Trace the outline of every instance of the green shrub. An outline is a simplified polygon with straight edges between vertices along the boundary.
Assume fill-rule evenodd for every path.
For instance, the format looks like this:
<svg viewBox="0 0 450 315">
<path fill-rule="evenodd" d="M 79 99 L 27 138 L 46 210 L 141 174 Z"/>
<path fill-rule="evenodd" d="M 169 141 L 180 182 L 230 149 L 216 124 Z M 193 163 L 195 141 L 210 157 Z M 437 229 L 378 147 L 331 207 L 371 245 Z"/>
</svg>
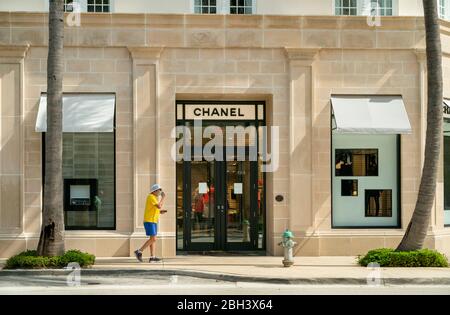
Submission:
<svg viewBox="0 0 450 315">
<path fill-rule="evenodd" d="M 427 249 L 405 252 L 396 252 L 394 249 L 384 248 L 369 251 L 366 255 L 358 257 L 358 263 L 362 266 L 366 266 L 371 263 L 378 263 L 382 267 L 449 267 L 446 256 L 434 250 Z"/>
<path fill-rule="evenodd" d="M 61 257 L 61 264 L 65 266 L 67 266 L 68 263 L 72 262 L 76 262 L 82 267 L 93 265 L 95 262 L 95 256 L 91 254 L 80 252 L 82 251 L 76 250 L 69 250 L 62 256 Z"/>
<path fill-rule="evenodd" d="M 362 257 L 358 257 L 358 263 L 363 266 L 366 266 L 371 263 L 374 262 L 378 263 L 381 266 L 386 266 L 389 264 L 390 260 L 390 254 L 395 250 L 386 248 L 381 248 L 383 249 L 378 249 L 369 251 L 366 255 Z"/>
<path fill-rule="evenodd" d="M 28 250 L 26 251 L 21 253 L 16 256 L 37 256 L 37 251 L 35 250 Z"/>
<path fill-rule="evenodd" d="M 7 261 L 4 268 L 7 269 L 25 269 L 48 268 L 61 268 L 66 267 L 69 263 L 74 262 L 78 263 L 82 267 L 92 266 L 95 262 L 95 256 L 91 254 L 85 253 L 78 250 L 70 250 L 66 252 L 61 256 L 47 257 L 41 256 L 37 256 L 37 251 L 30 250 L 21 253 L 10 258 Z"/>
</svg>

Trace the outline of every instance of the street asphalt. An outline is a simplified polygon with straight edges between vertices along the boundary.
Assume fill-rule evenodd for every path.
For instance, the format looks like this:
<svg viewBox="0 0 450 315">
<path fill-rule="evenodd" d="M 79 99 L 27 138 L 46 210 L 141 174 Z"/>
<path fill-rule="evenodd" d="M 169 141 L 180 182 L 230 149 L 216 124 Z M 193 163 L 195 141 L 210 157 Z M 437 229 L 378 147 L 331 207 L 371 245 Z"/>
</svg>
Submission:
<svg viewBox="0 0 450 315">
<path fill-rule="evenodd" d="M 213 294 L 394 294 L 450 294 L 450 268 L 368 268 L 357 266 L 355 257 L 296 257 L 294 266 L 285 269 L 281 263 L 282 257 L 242 257 L 179 256 L 172 258 L 165 258 L 161 263 L 140 263 L 132 258 L 98 258 L 94 266 L 76 273 L 70 270 L 0 270 L 0 294 Z M 67 279 L 75 279 L 74 274 L 79 275 L 79 286 L 72 283 L 68 284 Z"/>
</svg>

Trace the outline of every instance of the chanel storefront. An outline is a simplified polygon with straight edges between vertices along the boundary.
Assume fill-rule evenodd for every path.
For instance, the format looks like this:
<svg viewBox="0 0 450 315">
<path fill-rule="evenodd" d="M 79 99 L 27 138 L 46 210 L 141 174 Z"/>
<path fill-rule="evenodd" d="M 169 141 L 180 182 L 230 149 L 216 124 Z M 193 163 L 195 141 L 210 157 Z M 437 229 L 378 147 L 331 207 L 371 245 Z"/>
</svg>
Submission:
<svg viewBox="0 0 450 315">
<path fill-rule="evenodd" d="M 285 229 L 293 231 L 296 243 L 295 256 L 341 256 L 362 254 L 373 248 L 394 247 L 400 242 L 414 209 L 422 171 L 426 126 L 426 68 L 422 21 L 416 17 L 388 17 L 382 20 L 388 27 L 368 27 L 365 17 L 309 16 L 253 16 L 150 14 L 81 14 L 81 26 L 66 26 L 64 54 L 63 151 L 65 234 L 66 247 L 90 252 L 100 257 L 128 257 L 146 238 L 142 222 L 146 197 L 152 184 L 159 183 L 166 192 L 165 214 L 160 218 L 157 256 L 168 258 L 178 255 L 219 252 L 246 255 L 281 255 L 282 249 L 278 244 Z M 37 247 L 41 224 L 45 157 L 44 150 L 46 87 L 47 29 L 39 21 L 46 19 L 44 13 L 0 13 L 4 17 L 0 35 L 0 258 Z M 442 155 L 430 228 L 425 245 L 450 255 L 450 180 L 450 154 L 448 117 L 445 116 Z M 447 48 L 449 22 L 441 21 L 444 71 L 444 96 L 450 99 L 450 61 Z"/>
<path fill-rule="evenodd" d="M 179 156 L 177 160 L 177 251 L 206 251 L 211 250 L 234 251 L 265 251 L 265 241 L 265 177 L 263 164 L 267 155 L 263 151 L 266 135 L 264 114 L 265 106 L 264 102 L 201 102 L 177 101 L 177 126 L 180 127 L 177 141 L 180 145 Z"/>
</svg>

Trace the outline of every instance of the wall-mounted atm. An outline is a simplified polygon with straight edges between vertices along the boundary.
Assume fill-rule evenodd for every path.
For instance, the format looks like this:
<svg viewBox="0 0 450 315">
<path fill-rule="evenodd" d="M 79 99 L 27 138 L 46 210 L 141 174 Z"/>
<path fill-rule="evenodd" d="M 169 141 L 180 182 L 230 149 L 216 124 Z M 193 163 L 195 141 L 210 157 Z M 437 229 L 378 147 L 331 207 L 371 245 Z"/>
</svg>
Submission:
<svg viewBox="0 0 450 315">
<path fill-rule="evenodd" d="M 98 183 L 97 179 L 64 179 L 64 205 L 65 211 L 96 211 L 95 202 L 95 196 L 97 196 L 98 187 Z"/>
</svg>

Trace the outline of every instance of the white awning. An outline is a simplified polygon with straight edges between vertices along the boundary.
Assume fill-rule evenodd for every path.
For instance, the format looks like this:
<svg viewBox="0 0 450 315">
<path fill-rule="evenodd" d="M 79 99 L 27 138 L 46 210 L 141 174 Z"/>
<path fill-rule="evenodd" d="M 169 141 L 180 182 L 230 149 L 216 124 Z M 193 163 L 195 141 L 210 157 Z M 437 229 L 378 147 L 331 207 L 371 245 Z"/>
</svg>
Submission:
<svg viewBox="0 0 450 315">
<path fill-rule="evenodd" d="M 114 126 L 115 98 L 115 94 L 65 94 L 63 97 L 63 132 L 113 132 Z M 36 132 L 46 132 L 47 128 L 47 95 L 42 93 L 40 101 L 36 124 Z"/>
<path fill-rule="evenodd" d="M 412 133 L 411 127 L 403 101 L 401 96 L 343 96 L 333 95 L 331 99 L 334 119 L 333 126 L 335 132 L 346 134 L 408 134 Z"/>
</svg>

